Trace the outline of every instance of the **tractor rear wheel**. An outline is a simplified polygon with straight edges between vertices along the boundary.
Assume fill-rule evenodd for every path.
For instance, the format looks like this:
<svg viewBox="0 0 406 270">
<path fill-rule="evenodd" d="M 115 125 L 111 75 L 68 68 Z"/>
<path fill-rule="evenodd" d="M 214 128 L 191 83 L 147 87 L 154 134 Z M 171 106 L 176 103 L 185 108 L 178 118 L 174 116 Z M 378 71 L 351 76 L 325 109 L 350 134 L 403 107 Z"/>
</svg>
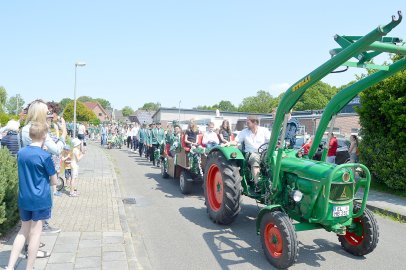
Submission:
<svg viewBox="0 0 406 270">
<path fill-rule="evenodd" d="M 224 224 L 231 224 L 237 216 L 241 209 L 240 205 L 241 201 L 241 193 L 242 189 L 241 184 L 241 177 L 239 172 L 239 168 L 235 162 L 226 160 L 222 154 L 218 152 L 215 152 L 210 154 L 206 162 L 203 189 L 204 187 L 205 202 L 209 216 L 215 223 Z"/>
<path fill-rule="evenodd" d="M 182 194 L 190 194 L 193 188 L 193 182 L 191 179 L 193 178 L 189 175 L 191 174 L 185 170 L 182 170 L 181 174 L 180 172 L 180 177 L 179 181 L 180 189 Z"/>
<path fill-rule="evenodd" d="M 375 218 L 373 214 L 369 209 L 365 208 L 364 213 L 358 218 L 354 218 L 353 221 L 354 228 L 352 229 L 347 228 L 346 235 L 339 235 L 338 238 L 340 242 L 343 249 L 349 253 L 358 256 L 362 256 L 367 254 L 373 251 L 376 247 L 379 240 L 379 227 Z M 360 210 L 360 206 L 354 206 L 354 213 L 356 213 Z"/>
<path fill-rule="evenodd" d="M 282 269 L 290 267 L 296 261 L 298 254 L 298 243 L 295 230 L 289 218 L 285 213 L 278 211 L 268 212 L 262 217 L 260 229 L 261 241 L 267 260 L 274 266 Z"/>
</svg>

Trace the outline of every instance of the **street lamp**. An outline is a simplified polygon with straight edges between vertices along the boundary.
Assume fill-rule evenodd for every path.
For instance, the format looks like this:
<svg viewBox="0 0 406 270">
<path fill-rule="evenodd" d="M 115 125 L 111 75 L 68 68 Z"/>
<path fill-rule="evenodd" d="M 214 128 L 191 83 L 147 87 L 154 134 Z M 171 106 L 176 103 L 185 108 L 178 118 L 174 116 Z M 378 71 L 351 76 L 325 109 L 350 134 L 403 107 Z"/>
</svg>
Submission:
<svg viewBox="0 0 406 270">
<path fill-rule="evenodd" d="M 77 137 L 76 136 L 76 112 L 77 102 L 76 98 L 77 86 L 77 67 L 83 67 L 87 64 L 83 62 L 76 62 L 75 65 L 75 74 L 74 91 L 74 114 L 73 121 L 74 119 L 73 134 L 73 138 Z"/>
</svg>

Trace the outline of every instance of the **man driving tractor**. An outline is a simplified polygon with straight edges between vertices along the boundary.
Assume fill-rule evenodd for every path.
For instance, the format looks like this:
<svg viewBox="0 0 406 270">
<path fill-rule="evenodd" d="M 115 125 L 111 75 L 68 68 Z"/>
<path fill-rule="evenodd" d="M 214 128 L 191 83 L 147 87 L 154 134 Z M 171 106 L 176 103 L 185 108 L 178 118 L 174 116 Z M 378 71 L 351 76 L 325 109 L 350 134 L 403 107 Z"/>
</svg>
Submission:
<svg viewBox="0 0 406 270">
<path fill-rule="evenodd" d="M 257 190 L 258 179 L 260 170 L 260 155 L 257 149 L 262 145 L 269 142 L 270 136 L 270 132 L 267 128 L 259 126 L 259 119 L 253 116 L 249 116 L 247 119 L 247 127 L 239 133 L 235 141 L 233 141 L 229 144 L 236 145 L 243 145 L 243 150 L 245 153 L 247 162 L 251 167 L 251 171 L 254 182 Z"/>
</svg>

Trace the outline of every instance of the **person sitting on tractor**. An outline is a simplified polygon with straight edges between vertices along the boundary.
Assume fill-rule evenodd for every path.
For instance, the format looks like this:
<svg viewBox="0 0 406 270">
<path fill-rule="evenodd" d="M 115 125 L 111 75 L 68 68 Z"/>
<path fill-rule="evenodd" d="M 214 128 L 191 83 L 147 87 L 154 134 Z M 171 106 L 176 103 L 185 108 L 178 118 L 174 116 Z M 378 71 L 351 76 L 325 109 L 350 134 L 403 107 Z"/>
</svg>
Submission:
<svg viewBox="0 0 406 270">
<path fill-rule="evenodd" d="M 220 128 L 219 134 L 220 140 L 220 144 L 221 142 L 222 146 L 227 146 L 230 144 L 232 132 L 231 131 L 230 125 L 228 120 L 224 120 Z"/>
<path fill-rule="evenodd" d="M 189 151 L 192 153 L 202 153 L 204 152 L 204 148 L 200 145 L 199 145 L 197 141 L 197 137 L 199 133 L 198 128 L 193 119 L 189 123 L 188 128 L 185 133 L 185 143 L 188 148 L 189 146 L 191 150 Z"/>
<path fill-rule="evenodd" d="M 314 138 L 313 137 L 313 136 L 309 138 L 303 146 L 303 153 L 306 157 L 307 156 L 311 146 Z"/>
<path fill-rule="evenodd" d="M 218 135 L 214 130 L 214 123 L 212 122 L 211 121 L 208 125 L 208 131 L 203 135 L 202 144 L 206 146 L 207 149 L 209 149 L 219 145 L 219 140 Z"/>
<path fill-rule="evenodd" d="M 251 167 L 251 171 L 254 183 L 258 191 L 258 184 L 260 168 L 260 155 L 257 148 L 266 143 L 270 141 L 270 132 L 267 128 L 259 126 L 259 121 L 257 117 L 249 116 L 247 120 L 247 127 L 239 133 L 235 141 L 231 142 L 232 145 L 241 144 L 245 145 L 243 151 L 245 151 L 246 159 Z"/>
</svg>

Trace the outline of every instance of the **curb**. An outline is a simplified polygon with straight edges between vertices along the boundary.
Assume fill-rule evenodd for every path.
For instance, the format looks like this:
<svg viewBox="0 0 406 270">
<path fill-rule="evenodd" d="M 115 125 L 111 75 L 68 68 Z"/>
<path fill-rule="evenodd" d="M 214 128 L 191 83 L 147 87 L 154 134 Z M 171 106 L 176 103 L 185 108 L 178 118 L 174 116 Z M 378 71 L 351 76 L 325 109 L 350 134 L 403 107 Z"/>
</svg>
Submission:
<svg viewBox="0 0 406 270">
<path fill-rule="evenodd" d="M 128 224 L 125 210 L 119 185 L 117 175 L 114 168 L 114 164 L 111 164 L 113 166 L 111 169 L 113 173 L 114 184 L 114 188 L 117 195 L 117 200 L 119 209 L 119 213 L 120 221 L 123 232 L 125 242 L 125 246 L 127 259 L 129 269 L 143 269 L 143 268 L 137 259 L 135 253 L 134 244 L 132 238 L 131 232 Z M 106 153 L 108 155 L 111 162 L 112 163 L 111 156 Z"/>
<path fill-rule="evenodd" d="M 392 217 L 399 219 L 400 222 L 406 223 L 406 215 L 400 214 L 387 209 L 385 209 L 371 205 L 367 203 L 366 207 L 370 210 L 372 211 L 376 211 Z"/>
</svg>

